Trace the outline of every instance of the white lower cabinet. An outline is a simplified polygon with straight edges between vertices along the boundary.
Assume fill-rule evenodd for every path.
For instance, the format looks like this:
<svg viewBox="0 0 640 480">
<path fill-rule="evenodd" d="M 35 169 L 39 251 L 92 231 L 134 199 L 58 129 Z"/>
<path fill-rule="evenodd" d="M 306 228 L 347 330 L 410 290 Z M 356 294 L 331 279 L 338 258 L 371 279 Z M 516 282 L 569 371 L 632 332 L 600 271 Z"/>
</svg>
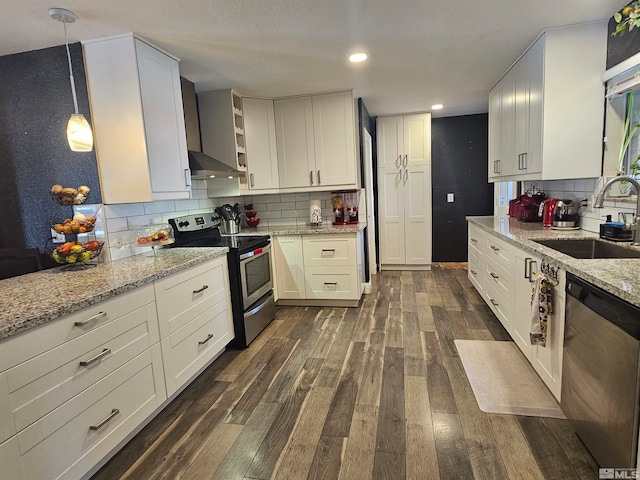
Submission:
<svg viewBox="0 0 640 480">
<path fill-rule="evenodd" d="M 203 367 L 222 353 L 227 345 L 234 337 L 233 321 L 231 313 L 227 261 L 225 256 L 155 282 L 154 286 L 156 294 L 165 377 L 168 397 L 179 390 Z"/>
<path fill-rule="evenodd" d="M 531 345 L 529 334 L 530 330 L 532 285 L 529 279 L 541 269 L 542 258 L 509 244 L 492 234 L 482 231 L 469 223 L 469 279 L 518 346 L 548 388 L 559 402 L 561 393 L 562 355 L 564 335 L 565 298 L 565 271 L 558 271 L 558 285 L 554 287 L 553 301 L 553 313 L 549 321 L 546 347 Z M 485 248 L 477 248 L 480 244 Z M 481 242 L 483 236 L 485 241 Z"/>
<path fill-rule="evenodd" d="M 222 352 L 233 335 L 226 256 L 213 260 L 96 304 L 0 342 L 0 453 L 1 477 L 14 480 L 78 479 L 90 473 L 142 424 L 155 414 L 181 389 Z"/>
<path fill-rule="evenodd" d="M 276 288 L 279 300 L 330 301 L 359 301 L 362 291 L 362 280 L 359 266 L 363 257 L 358 240 L 361 233 L 349 233 L 351 234 L 309 235 L 274 236 L 275 254 Z"/>
</svg>

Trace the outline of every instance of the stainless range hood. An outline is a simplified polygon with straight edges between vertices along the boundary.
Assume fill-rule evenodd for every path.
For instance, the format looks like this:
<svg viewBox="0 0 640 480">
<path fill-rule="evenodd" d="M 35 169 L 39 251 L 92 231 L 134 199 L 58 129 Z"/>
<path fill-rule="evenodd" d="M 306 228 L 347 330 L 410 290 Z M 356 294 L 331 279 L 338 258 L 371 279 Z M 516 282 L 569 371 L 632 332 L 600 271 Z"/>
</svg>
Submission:
<svg viewBox="0 0 640 480">
<path fill-rule="evenodd" d="M 191 179 L 198 179 L 221 178 L 233 178 L 245 175 L 245 174 L 219 160 L 202 153 L 196 95 L 193 83 L 181 76 L 181 82 L 188 151 L 189 166 L 191 171 Z"/>
</svg>

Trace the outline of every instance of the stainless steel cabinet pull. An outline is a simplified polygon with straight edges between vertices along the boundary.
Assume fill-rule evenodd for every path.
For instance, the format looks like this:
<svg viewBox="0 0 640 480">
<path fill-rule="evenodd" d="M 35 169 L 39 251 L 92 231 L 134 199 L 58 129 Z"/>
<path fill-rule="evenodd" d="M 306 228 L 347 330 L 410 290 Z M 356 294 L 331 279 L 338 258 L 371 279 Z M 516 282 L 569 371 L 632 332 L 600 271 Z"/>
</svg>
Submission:
<svg viewBox="0 0 640 480">
<path fill-rule="evenodd" d="M 202 288 L 201 288 L 197 290 L 193 290 L 193 295 L 198 294 L 209 288 L 208 285 L 203 285 Z"/>
<path fill-rule="evenodd" d="M 114 408 L 108 416 L 96 425 L 92 425 L 88 428 L 93 431 L 97 431 L 105 425 L 112 419 L 117 415 L 120 413 L 118 408 Z"/>
<path fill-rule="evenodd" d="M 335 252 L 335 249 L 322 249 L 322 252 Z"/>
<path fill-rule="evenodd" d="M 470 270 L 470 271 L 473 275 L 477 275 L 477 271 L 473 270 Z"/>
<path fill-rule="evenodd" d="M 406 168 L 408 164 L 408 155 L 405 155 L 404 157 L 403 166 Z"/>
<path fill-rule="evenodd" d="M 87 319 L 82 321 L 78 321 L 73 324 L 76 326 L 84 326 L 88 324 L 106 316 L 108 314 L 105 312 L 99 312 L 99 313 Z"/>
<path fill-rule="evenodd" d="M 490 298 L 490 302 L 495 306 L 498 306 L 499 305 L 498 302 L 497 303 L 494 299 Z"/>
<path fill-rule="evenodd" d="M 205 340 L 201 341 L 198 342 L 199 345 L 203 345 L 207 343 L 213 336 L 213 334 L 208 334 L 207 338 Z"/>
<path fill-rule="evenodd" d="M 527 279 L 531 280 L 531 269 L 530 271 L 531 266 L 532 258 L 527 257 L 524 261 L 525 263 L 524 274 L 524 278 Z"/>
<path fill-rule="evenodd" d="M 522 170 L 522 154 L 518 154 L 518 170 Z"/>
<path fill-rule="evenodd" d="M 337 285 L 337 282 L 324 282 L 324 285 Z"/>
<path fill-rule="evenodd" d="M 491 245 L 490 247 L 493 251 L 498 252 L 499 250 L 499 248 L 495 246 Z"/>
<path fill-rule="evenodd" d="M 251 187 L 254 187 L 255 186 L 254 179 L 254 174 L 250 174 L 250 183 Z"/>
<path fill-rule="evenodd" d="M 321 183 L 320 169 L 319 171 L 318 169 L 317 174 L 317 180 L 319 186 Z"/>
<path fill-rule="evenodd" d="M 527 167 L 528 153 L 524 152 L 526 153 L 522 153 L 522 169 L 525 170 L 527 169 Z"/>
<path fill-rule="evenodd" d="M 185 186 L 190 187 L 191 185 L 191 174 L 190 169 L 184 169 L 185 182 Z"/>
<path fill-rule="evenodd" d="M 310 171 L 310 185 L 313 185 L 314 184 L 313 179 L 313 171 Z"/>
<path fill-rule="evenodd" d="M 80 361 L 80 366 L 89 366 L 94 363 L 98 361 L 107 355 L 111 353 L 111 351 L 109 348 L 102 349 L 104 350 L 92 358 L 86 361 Z"/>
<path fill-rule="evenodd" d="M 477 239 L 476 239 L 472 237 L 473 238 L 470 238 L 471 241 L 475 243 L 477 243 Z"/>
<path fill-rule="evenodd" d="M 498 275 L 493 272 L 490 272 L 491 277 L 495 278 L 493 279 L 498 279 L 499 277 Z"/>
<path fill-rule="evenodd" d="M 404 174 L 404 182 L 406 185 L 406 183 L 408 179 L 408 169 L 405 169 Z"/>
<path fill-rule="evenodd" d="M 532 280 L 532 278 L 535 272 L 534 271 L 534 267 L 532 266 L 537 264 L 537 263 L 533 258 L 530 264 L 530 275 L 529 279 Z"/>
<path fill-rule="evenodd" d="M 402 164 L 402 155 L 398 155 L 398 158 L 397 158 L 395 163 L 397 168 L 400 168 Z"/>
</svg>

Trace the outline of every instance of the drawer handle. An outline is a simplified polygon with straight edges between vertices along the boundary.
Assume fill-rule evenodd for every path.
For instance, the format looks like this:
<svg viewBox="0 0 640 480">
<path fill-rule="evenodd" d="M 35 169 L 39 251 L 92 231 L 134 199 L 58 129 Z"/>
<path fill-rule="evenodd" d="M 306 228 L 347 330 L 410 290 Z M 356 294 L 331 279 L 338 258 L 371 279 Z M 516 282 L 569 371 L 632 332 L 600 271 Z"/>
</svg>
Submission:
<svg viewBox="0 0 640 480">
<path fill-rule="evenodd" d="M 499 248 L 493 245 L 490 246 L 490 247 L 494 252 L 498 252 L 499 250 Z"/>
<path fill-rule="evenodd" d="M 476 239 L 472 237 L 473 238 L 470 238 L 471 241 L 475 243 L 477 243 L 477 239 Z"/>
<path fill-rule="evenodd" d="M 118 408 L 114 408 L 108 416 L 96 425 L 92 425 L 88 428 L 93 431 L 96 431 L 100 429 L 104 426 L 117 415 L 120 413 Z"/>
<path fill-rule="evenodd" d="M 209 288 L 208 285 L 203 285 L 202 288 L 201 288 L 197 290 L 193 290 L 193 295 L 201 293 L 205 290 Z"/>
<path fill-rule="evenodd" d="M 490 272 L 491 277 L 495 278 L 493 279 L 498 279 L 499 277 L 498 275 L 492 272 Z"/>
<path fill-rule="evenodd" d="M 473 275 L 477 275 L 477 271 L 473 270 L 470 270 L 470 271 Z"/>
<path fill-rule="evenodd" d="M 319 171 L 318 169 L 317 174 L 317 180 L 319 186 L 321 183 L 320 169 Z"/>
<path fill-rule="evenodd" d="M 322 252 L 335 252 L 335 249 L 322 249 Z"/>
<path fill-rule="evenodd" d="M 324 282 L 324 285 L 337 285 L 337 282 Z"/>
<path fill-rule="evenodd" d="M 82 321 L 78 321 L 73 324 L 76 326 L 85 326 L 90 323 L 95 321 L 106 316 L 108 314 L 105 312 L 99 312 L 99 313 L 87 319 Z"/>
<path fill-rule="evenodd" d="M 490 302 L 495 306 L 497 307 L 499 305 L 498 302 L 497 302 L 492 298 L 490 298 Z"/>
<path fill-rule="evenodd" d="M 207 338 L 205 340 L 201 341 L 198 342 L 199 345 L 203 345 L 207 343 L 213 336 L 213 334 L 208 334 Z"/>
<path fill-rule="evenodd" d="M 80 361 L 80 366 L 85 366 L 83 367 L 89 366 L 94 363 L 98 361 L 107 355 L 111 353 L 111 350 L 108 348 L 106 348 L 101 352 L 92 358 L 86 361 Z"/>
</svg>

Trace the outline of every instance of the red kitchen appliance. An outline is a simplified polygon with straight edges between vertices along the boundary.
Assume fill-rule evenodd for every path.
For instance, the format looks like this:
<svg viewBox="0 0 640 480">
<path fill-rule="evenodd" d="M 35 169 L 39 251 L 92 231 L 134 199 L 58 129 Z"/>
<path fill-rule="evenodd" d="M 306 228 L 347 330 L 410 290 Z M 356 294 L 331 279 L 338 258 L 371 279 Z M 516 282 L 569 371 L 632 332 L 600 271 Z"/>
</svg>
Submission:
<svg viewBox="0 0 640 480">
<path fill-rule="evenodd" d="M 545 193 L 534 183 L 525 193 L 514 199 L 509 202 L 509 216 L 514 217 L 521 221 L 528 222 L 538 222 L 542 221 L 542 215 L 540 207 L 541 203 L 546 199 Z"/>
<path fill-rule="evenodd" d="M 540 208 L 542 209 L 542 217 L 543 227 L 551 227 L 553 224 L 554 216 L 556 208 L 556 205 L 559 199 L 554 198 L 550 198 L 543 201 Z"/>
</svg>

